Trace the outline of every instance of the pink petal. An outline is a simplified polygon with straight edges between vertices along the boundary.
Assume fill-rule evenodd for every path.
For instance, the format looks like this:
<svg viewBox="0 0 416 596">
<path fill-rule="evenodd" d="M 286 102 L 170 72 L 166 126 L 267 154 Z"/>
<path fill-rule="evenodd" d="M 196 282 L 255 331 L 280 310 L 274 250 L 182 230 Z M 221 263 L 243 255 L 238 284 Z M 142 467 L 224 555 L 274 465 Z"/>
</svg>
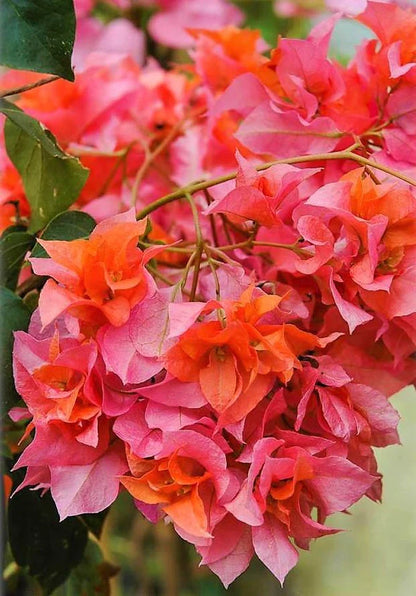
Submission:
<svg viewBox="0 0 416 596">
<path fill-rule="evenodd" d="M 343 511 L 359 500 L 372 485 L 375 481 L 376 477 L 369 474 L 349 461 L 343 458 L 334 456 L 323 458 L 313 458 L 314 479 L 304 481 L 309 490 L 312 490 L 315 497 L 319 499 L 324 515 L 330 515 L 331 513 Z"/>
<path fill-rule="evenodd" d="M 279 580 L 282 585 L 287 574 L 296 564 L 298 559 L 298 555 L 297 551 L 288 538 L 287 530 L 284 525 L 271 514 L 266 514 L 264 525 L 252 528 L 253 544 L 256 553 L 259 558 Z"/>
<path fill-rule="evenodd" d="M 243 121 L 237 132 L 236 137 L 241 143 L 256 153 L 270 154 L 276 157 L 286 158 L 297 155 L 304 155 L 332 151 L 337 144 L 339 133 L 331 119 L 327 117 L 319 117 L 310 122 L 305 121 L 295 110 L 283 111 L 266 101 L 254 109 Z"/>
<path fill-rule="evenodd" d="M 119 489 L 119 481 L 118 476 L 124 474 L 128 469 L 124 454 L 124 449 L 120 443 L 116 443 L 111 449 L 93 463 L 83 466 L 63 466 L 51 468 L 51 492 L 57 506 L 61 521 L 69 516 L 87 513 L 97 513 L 109 506 L 117 497 Z"/>
<path fill-rule="evenodd" d="M 149 399 L 168 406 L 180 406 L 190 408 L 198 408 L 207 404 L 207 400 L 201 391 L 199 383 L 184 383 L 172 377 L 166 377 L 162 382 L 144 387 L 140 388 L 140 394 Z"/>
<path fill-rule="evenodd" d="M 249 528 L 245 527 L 242 534 L 233 550 L 226 556 L 213 562 L 207 563 L 209 567 L 220 579 L 226 588 L 242 573 L 246 570 L 251 560 L 254 553 L 251 536 L 251 532 Z"/>
<path fill-rule="evenodd" d="M 329 284 L 334 301 L 342 317 L 347 323 L 351 334 L 353 333 L 357 326 L 361 325 L 373 319 L 373 316 L 362 309 L 354 305 L 343 298 L 335 285 L 333 278 L 333 274 L 331 271 L 329 279 Z"/>
<path fill-rule="evenodd" d="M 139 457 L 151 457 L 159 453 L 162 446 L 162 431 L 151 429 L 147 424 L 144 413 L 145 409 L 145 403 L 141 402 L 136 404 L 126 413 L 118 417 L 113 426 L 113 432 L 123 441 L 129 446 L 133 453 Z"/>
</svg>

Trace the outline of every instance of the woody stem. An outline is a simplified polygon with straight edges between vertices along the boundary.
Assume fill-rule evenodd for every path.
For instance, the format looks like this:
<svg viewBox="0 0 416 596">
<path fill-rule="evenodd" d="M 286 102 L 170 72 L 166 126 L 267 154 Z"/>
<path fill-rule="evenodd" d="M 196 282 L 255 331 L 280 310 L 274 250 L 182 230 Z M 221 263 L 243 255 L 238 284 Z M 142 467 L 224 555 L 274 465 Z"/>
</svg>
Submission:
<svg viewBox="0 0 416 596">
<path fill-rule="evenodd" d="M 296 156 L 294 157 L 268 162 L 255 167 L 257 171 L 262 171 L 279 164 L 293 164 L 309 162 L 346 159 L 354 161 L 363 166 L 374 168 L 392 176 L 402 180 L 413 186 L 416 186 L 416 180 L 386 166 L 354 153 L 350 150 L 344 150 L 331 153 L 324 153 L 312 155 Z M 137 214 L 137 219 L 141 219 L 161 207 L 174 201 L 197 192 L 236 178 L 237 172 L 232 173 L 208 180 L 199 181 L 170 193 L 148 205 Z"/>
<path fill-rule="evenodd" d="M 33 83 L 18 87 L 14 88 L 8 89 L 0 93 L 0 99 L 11 96 L 23 93 L 55 81 L 61 77 L 53 75 L 49 77 L 41 79 Z"/>
<path fill-rule="evenodd" d="M 196 240 L 196 247 L 194 261 L 194 269 L 191 288 L 190 295 L 190 301 L 194 301 L 196 294 L 198 283 L 201 262 L 204 249 L 204 241 L 200 225 L 198 211 L 194 201 L 191 195 L 187 193 L 186 196 L 191 208 L 194 221 Z"/>
</svg>

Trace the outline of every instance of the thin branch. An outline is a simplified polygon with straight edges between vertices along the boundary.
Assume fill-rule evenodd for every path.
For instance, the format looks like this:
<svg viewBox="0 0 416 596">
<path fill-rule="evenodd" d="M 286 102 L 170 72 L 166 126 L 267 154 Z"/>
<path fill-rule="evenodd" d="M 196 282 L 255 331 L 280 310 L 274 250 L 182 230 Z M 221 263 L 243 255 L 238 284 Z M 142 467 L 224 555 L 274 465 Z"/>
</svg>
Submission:
<svg viewBox="0 0 416 596">
<path fill-rule="evenodd" d="M 23 93 L 50 83 L 56 81 L 61 77 L 53 75 L 49 77 L 39 80 L 33 83 L 22 86 L 15 88 L 9 89 L 1 93 L 0 94 L 0 99 L 3 98 Z"/>
<path fill-rule="evenodd" d="M 201 262 L 202 256 L 204 249 L 204 242 L 199 220 L 199 217 L 196 205 L 191 195 L 186 193 L 186 198 L 189 203 L 191 208 L 194 221 L 195 230 L 196 238 L 196 247 L 194 263 L 194 271 L 192 280 L 192 284 L 190 294 L 190 301 L 194 301 L 195 299 L 198 284 Z"/>
<path fill-rule="evenodd" d="M 41 276 L 33 274 L 25 280 L 16 288 L 16 294 L 19 296 L 23 296 L 35 289 L 39 289 L 43 286 L 47 279 L 47 276 Z"/>
<path fill-rule="evenodd" d="M 318 161 L 337 160 L 343 159 L 355 161 L 361 165 L 371 167 L 380 170 L 387 174 L 402 180 L 413 186 L 416 186 L 416 180 L 388 167 L 347 150 L 341 151 L 311 155 L 297 156 L 290 158 L 272 161 L 256 166 L 256 171 L 262 171 L 279 164 L 293 164 Z M 233 172 L 226 175 L 208 180 L 200 181 L 179 189 L 155 201 L 147 206 L 137 215 L 137 219 L 141 219 L 161 207 L 169 203 L 194 193 L 236 178 L 238 172 Z"/>
<path fill-rule="evenodd" d="M 180 131 L 187 118 L 183 118 L 175 124 L 161 142 L 157 146 L 151 153 L 145 146 L 145 158 L 136 175 L 132 189 L 132 206 L 134 206 L 137 200 L 139 187 L 148 169 L 159 154 L 164 150 Z"/>
</svg>

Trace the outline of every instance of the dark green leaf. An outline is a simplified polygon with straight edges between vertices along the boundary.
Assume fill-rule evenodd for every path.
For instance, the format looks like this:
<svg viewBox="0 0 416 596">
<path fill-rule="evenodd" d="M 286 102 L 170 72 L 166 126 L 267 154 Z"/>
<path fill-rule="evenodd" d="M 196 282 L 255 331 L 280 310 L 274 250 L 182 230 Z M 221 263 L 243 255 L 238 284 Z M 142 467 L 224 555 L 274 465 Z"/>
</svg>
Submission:
<svg viewBox="0 0 416 596">
<path fill-rule="evenodd" d="M 33 246 L 35 242 L 34 236 L 23 231 L 13 232 L 9 232 L 7 228 L 3 233 L 0 239 L 0 258 L 2 277 L 2 284 L 14 291 L 25 255 Z"/>
<path fill-rule="evenodd" d="M 56 74 L 71 81 L 75 79 L 71 66 L 71 57 L 75 35 L 75 18 L 73 0 L 0 0 L 0 63 L 13 68 Z"/>
<path fill-rule="evenodd" d="M 34 140 L 38 141 L 44 150 L 52 156 L 57 157 L 65 157 L 66 155 L 58 145 L 51 134 L 47 135 L 46 130 L 39 122 L 27 114 L 16 105 L 4 99 L 0 99 L 0 111 L 5 115 L 15 124 Z"/>
<path fill-rule="evenodd" d="M 84 514 L 80 516 L 83 521 L 86 525 L 91 533 L 97 538 L 100 539 L 102 531 L 105 520 L 110 508 L 108 508 L 96 514 Z"/>
<path fill-rule="evenodd" d="M 88 596 L 96 594 L 103 596 L 110 596 L 110 586 L 109 579 L 117 573 L 119 568 L 104 560 L 102 552 L 98 544 L 94 540 L 89 540 L 82 561 L 71 573 L 65 585 L 65 596 Z"/>
<path fill-rule="evenodd" d="M 0 99 L 0 111 L 7 116 L 5 127 L 5 142 L 8 155 L 21 175 L 26 195 L 31 207 L 31 217 L 29 231 L 35 232 L 47 225 L 52 218 L 69 207 L 76 200 L 88 177 L 88 170 L 84 168 L 78 159 L 63 152 L 50 132 L 42 127 L 40 123 L 23 112 L 11 103 Z"/>
<path fill-rule="evenodd" d="M 9 538 L 12 552 L 17 564 L 28 569 L 29 574 L 36 578 L 44 589 L 45 594 L 49 594 L 57 587 L 65 581 L 72 569 L 78 565 L 82 559 L 88 538 L 88 532 L 86 526 L 76 517 L 68 518 L 60 523 L 56 507 L 49 492 L 42 497 L 39 491 L 35 491 L 25 488 L 19 492 L 10 500 L 8 508 L 8 516 Z"/>
<path fill-rule="evenodd" d="M 32 290 L 30 291 L 24 295 L 23 300 L 24 303 L 30 311 L 32 314 L 37 307 L 38 307 L 39 299 L 39 292 L 36 290 Z"/>
<path fill-rule="evenodd" d="M 234 2 L 241 8 L 245 15 L 245 26 L 251 29 L 258 29 L 263 38 L 275 48 L 278 34 L 282 31 L 280 27 L 281 23 L 273 9 L 273 2 L 248 2 L 241 1 Z"/>
<path fill-rule="evenodd" d="M 25 226 L 21 225 L 11 225 L 3 230 L 1 237 L 4 238 L 9 234 L 11 234 L 17 232 L 24 232 L 28 229 Z"/>
<path fill-rule="evenodd" d="M 78 211 L 67 211 L 57 215 L 52 219 L 43 232 L 41 237 L 45 240 L 64 240 L 68 241 L 82 238 L 86 238 L 90 235 L 96 224 L 95 220 L 86 213 Z M 48 257 L 46 252 L 38 243 L 34 248 L 32 252 L 32 257 Z"/>
<path fill-rule="evenodd" d="M 2 409 L 4 413 L 18 401 L 19 397 L 15 389 L 13 380 L 12 365 L 13 331 L 20 330 L 26 330 L 30 319 L 30 311 L 26 306 L 21 299 L 8 289 L 0 287 L 0 311 L 2 315 L 0 319 L 0 342 L 1 380 Z"/>
</svg>

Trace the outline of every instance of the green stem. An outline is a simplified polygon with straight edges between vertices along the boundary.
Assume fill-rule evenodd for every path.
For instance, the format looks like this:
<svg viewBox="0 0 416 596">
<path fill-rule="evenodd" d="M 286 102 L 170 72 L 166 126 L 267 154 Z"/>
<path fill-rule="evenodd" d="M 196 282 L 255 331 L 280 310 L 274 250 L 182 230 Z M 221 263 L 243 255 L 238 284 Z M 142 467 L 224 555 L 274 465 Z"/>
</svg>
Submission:
<svg viewBox="0 0 416 596">
<path fill-rule="evenodd" d="M 204 249 L 204 241 L 200 225 L 198 211 L 195 203 L 191 195 L 187 193 L 186 196 L 191 208 L 194 221 L 195 230 L 196 238 L 196 247 L 194 263 L 194 269 L 190 294 L 190 301 L 194 301 L 195 299 L 198 283 L 200 271 L 202 256 Z"/>
<path fill-rule="evenodd" d="M 416 181 L 402 173 L 354 153 L 349 150 L 311 155 L 297 156 L 290 158 L 272 161 L 256 166 L 256 171 L 263 171 L 275 165 L 284 164 L 295 164 L 309 162 L 346 159 L 354 161 L 363 166 L 371 167 L 380 170 L 387 174 L 402 180 L 413 186 L 416 186 Z M 229 174 L 208 180 L 200 181 L 179 189 L 153 202 L 140 211 L 137 215 L 137 219 L 141 219 L 148 215 L 159 208 L 174 201 L 208 188 L 236 178 L 238 172 L 233 172 Z"/>
<path fill-rule="evenodd" d="M 23 93 L 58 80 L 61 77 L 53 75 L 49 77 L 41 79 L 33 83 L 18 87 L 10 89 L 5 90 L 4 92 L 0 93 L 0 99 L 2 98 L 11 96 Z"/>
<path fill-rule="evenodd" d="M 186 120 L 187 119 L 183 118 L 173 126 L 166 136 L 156 147 L 151 153 L 147 147 L 145 149 L 145 158 L 136 175 L 132 190 L 132 205 L 134 206 L 137 200 L 139 187 L 148 169 L 159 154 L 163 152 L 163 151 L 175 137 L 179 132 Z"/>
</svg>

